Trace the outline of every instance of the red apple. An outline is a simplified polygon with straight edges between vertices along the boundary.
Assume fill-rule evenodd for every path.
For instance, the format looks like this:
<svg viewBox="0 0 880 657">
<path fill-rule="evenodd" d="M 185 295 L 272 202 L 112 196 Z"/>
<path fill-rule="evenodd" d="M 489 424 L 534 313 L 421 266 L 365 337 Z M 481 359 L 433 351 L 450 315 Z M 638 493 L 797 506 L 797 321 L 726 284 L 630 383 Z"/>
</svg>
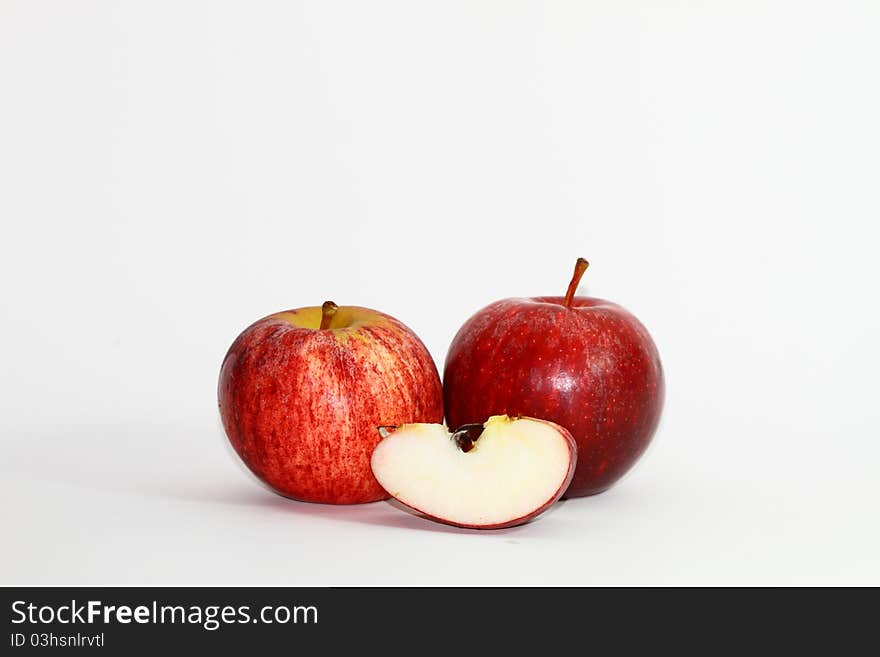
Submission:
<svg viewBox="0 0 880 657">
<path fill-rule="evenodd" d="M 578 466 L 565 497 L 585 496 L 604 491 L 628 471 L 647 447 L 659 422 L 664 398 L 664 378 L 658 351 L 647 330 L 634 316 L 618 305 L 601 299 L 573 296 L 588 262 L 579 258 L 566 297 L 510 298 L 493 303 L 474 314 L 456 334 L 447 356 L 443 381 L 446 418 L 450 427 L 475 422 L 494 414 L 525 415 L 550 420 L 568 429 L 578 443 Z"/>
<path fill-rule="evenodd" d="M 370 470 L 370 456 L 380 439 L 375 428 L 380 425 L 442 421 L 442 388 L 436 366 L 422 342 L 407 326 L 385 314 L 359 306 L 339 307 L 329 301 L 322 307 L 307 307 L 273 314 L 252 324 L 235 339 L 222 364 L 218 392 L 220 413 L 227 436 L 238 455 L 255 475 L 278 493 L 303 501 L 342 504 L 366 503 L 388 498 Z"/>
<path fill-rule="evenodd" d="M 566 489 L 574 473 L 577 457 L 575 441 L 567 430 L 551 422 L 533 419 L 496 416 L 481 424 L 470 424 L 451 432 L 442 424 L 410 424 L 397 427 L 379 427 L 383 438 L 372 454 L 372 469 L 379 483 L 397 500 L 435 521 L 467 528 L 494 529 L 515 526 L 535 518 L 556 502 Z"/>
</svg>

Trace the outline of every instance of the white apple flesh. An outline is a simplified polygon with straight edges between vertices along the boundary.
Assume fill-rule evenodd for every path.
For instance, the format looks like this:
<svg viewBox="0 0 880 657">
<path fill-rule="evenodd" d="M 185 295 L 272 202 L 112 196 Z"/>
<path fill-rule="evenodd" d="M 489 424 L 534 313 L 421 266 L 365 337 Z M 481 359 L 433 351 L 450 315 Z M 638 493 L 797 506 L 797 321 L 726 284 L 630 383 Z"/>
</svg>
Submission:
<svg viewBox="0 0 880 657">
<path fill-rule="evenodd" d="M 484 425 L 472 425 L 452 433 L 444 425 L 420 423 L 381 428 L 384 437 L 373 451 L 371 462 L 373 474 L 384 489 L 400 502 L 433 520 L 460 527 L 490 529 L 509 527 L 526 522 L 536 517 L 557 501 L 568 487 L 576 467 L 577 451 L 575 440 L 566 429 L 551 422 L 530 418 L 513 418 L 504 415 L 491 417 Z"/>
</svg>

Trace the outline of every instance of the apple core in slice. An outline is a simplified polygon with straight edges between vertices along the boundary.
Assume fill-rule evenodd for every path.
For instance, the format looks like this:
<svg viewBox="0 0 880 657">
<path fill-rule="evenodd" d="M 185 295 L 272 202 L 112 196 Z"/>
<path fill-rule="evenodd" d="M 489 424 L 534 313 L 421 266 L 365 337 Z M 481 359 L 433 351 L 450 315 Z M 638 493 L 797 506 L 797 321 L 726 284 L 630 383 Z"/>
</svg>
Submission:
<svg viewBox="0 0 880 657">
<path fill-rule="evenodd" d="M 572 477 L 576 464 L 576 443 L 567 430 L 551 422 L 536 419 L 493 416 L 483 425 L 468 425 L 452 433 L 444 425 L 419 423 L 379 429 L 385 436 L 372 453 L 371 464 L 374 475 L 382 487 L 397 500 L 434 520 L 457 526 L 475 528 L 498 528 L 514 526 L 535 518 L 561 497 Z"/>
</svg>

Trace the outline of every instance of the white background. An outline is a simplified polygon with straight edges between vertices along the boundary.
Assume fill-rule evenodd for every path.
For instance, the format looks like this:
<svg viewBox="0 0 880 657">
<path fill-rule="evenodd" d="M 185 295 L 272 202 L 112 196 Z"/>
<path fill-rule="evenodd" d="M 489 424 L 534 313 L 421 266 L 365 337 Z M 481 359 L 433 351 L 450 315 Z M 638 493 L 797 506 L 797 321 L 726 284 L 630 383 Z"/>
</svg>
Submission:
<svg viewBox="0 0 880 657">
<path fill-rule="evenodd" d="M 880 220 L 880 3 L 620 0 L 568 2 L 0 2 L 0 410 L 0 584 L 880 584 L 878 224 Z M 450 339 L 469 314 L 499 297 L 563 293 L 577 255 L 592 261 L 580 292 L 617 300 L 640 317 L 654 335 L 666 367 L 668 395 L 662 426 L 638 467 L 606 495 L 562 503 L 530 526 L 480 533 L 433 524 L 385 504 L 330 508 L 287 501 L 260 488 L 227 447 L 216 409 L 216 379 L 225 350 L 246 324 L 270 312 L 324 301 L 371 306 L 399 317 L 421 336 L 441 368 Z"/>
</svg>

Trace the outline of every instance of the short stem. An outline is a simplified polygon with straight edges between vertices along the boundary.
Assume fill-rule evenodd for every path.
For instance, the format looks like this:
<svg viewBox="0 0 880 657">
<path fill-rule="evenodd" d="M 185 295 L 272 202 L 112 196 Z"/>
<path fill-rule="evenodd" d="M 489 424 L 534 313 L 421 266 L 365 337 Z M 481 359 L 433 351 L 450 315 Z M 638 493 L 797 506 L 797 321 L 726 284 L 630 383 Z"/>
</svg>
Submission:
<svg viewBox="0 0 880 657">
<path fill-rule="evenodd" d="M 322 317 L 319 329 L 324 330 L 329 328 L 332 319 L 339 307 L 334 302 L 330 301 L 326 301 L 322 306 Z"/>
<path fill-rule="evenodd" d="M 582 277 L 589 265 L 588 261 L 583 258 L 578 258 L 575 266 L 574 273 L 569 285 L 565 296 L 563 305 L 566 307 L 570 307 L 573 298 Z"/>
</svg>

